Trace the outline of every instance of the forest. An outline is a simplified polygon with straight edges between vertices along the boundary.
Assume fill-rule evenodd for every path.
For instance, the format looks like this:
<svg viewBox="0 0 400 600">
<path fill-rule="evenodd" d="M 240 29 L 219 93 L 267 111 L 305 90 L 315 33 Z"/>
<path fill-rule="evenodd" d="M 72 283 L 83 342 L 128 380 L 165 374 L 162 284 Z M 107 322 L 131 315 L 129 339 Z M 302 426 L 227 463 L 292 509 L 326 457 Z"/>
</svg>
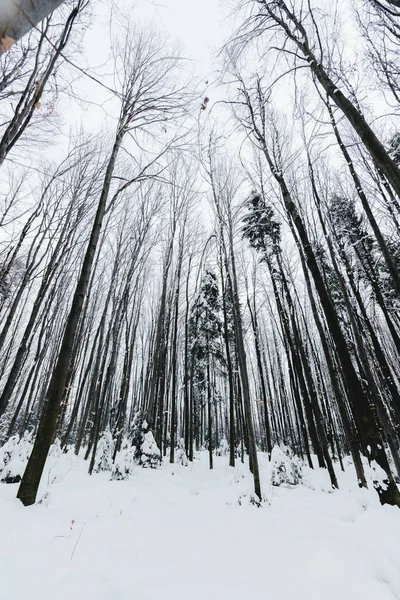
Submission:
<svg viewBox="0 0 400 600">
<path fill-rule="evenodd" d="M 325 477 L 328 494 L 338 494 L 349 485 L 390 510 L 395 520 L 400 503 L 400 5 L 396 0 L 253 0 L 222 3 L 224 37 L 212 57 L 214 70 L 205 77 L 163 25 L 141 19 L 141 3 L 67 0 L 17 40 L 2 32 L 0 62 L 0 485 L 25 508 L 39 501 L 49 481 L 48 466 L 53 455 L 78 460 L 88 486 L 100 474 L 116 486 L 137 477 L 165 478 L 162 467 L 178 465 L 189 472 L 202 455 L 206 469 L 214 470 L 221 462 L 247 476 L 249 506 L 268 511 L 270 487 L 300 487 L 304 472 Z M 367 598 L 398 598 L 378 593 Z M 268 482 L 261 473 L 268 463 Z"/>
</svg>

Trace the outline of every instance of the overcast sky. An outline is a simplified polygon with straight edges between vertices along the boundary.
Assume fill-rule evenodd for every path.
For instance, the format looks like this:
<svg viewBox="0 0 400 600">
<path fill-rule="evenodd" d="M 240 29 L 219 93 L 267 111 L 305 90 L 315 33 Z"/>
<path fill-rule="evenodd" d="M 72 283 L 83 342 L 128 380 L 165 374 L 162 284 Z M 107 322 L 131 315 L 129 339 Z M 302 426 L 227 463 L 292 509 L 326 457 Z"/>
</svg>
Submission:
<svg viewBox="0 0 400 600">
<path fill-rule="evenodd" d="M 156 29 L 165 30 L 171 39 L 180 45 L 181 54 L 191 60 L 190 69 L 196 80 L 205 81 L 200 93 L 209 94 L 209 88 L 205 82 L 208 81 L 211 86 L 215 76 L 214 70 L 218 67 L 214 57 L 216 52 L 224 42 L 232 30 L 233 23 L 229 17 L 229 4 L 233 0 L 161 0 L 113 0 L 124 14 L 130 14 L 134 22 L 149 24 Z M 109 28 L 111 9 L 111 0 L 92 0 L 91 7 L 93 14 L 90 27 L 85 36 L 83 51 L 77 62 L 105 83 L 111 75 L 110 68 L 111 62 L 105 63 L 110 54 L 108 45 L 110 32 Z M 79 97 L 94 99 L 100 103 L 108 96 L 103 89 L 87 78 L 81 78 L 74 87 Z M 102 115 L 92 106 L 82 104 L 85 114 L 85 125 L 97 127 Z M 71 102 L 70 108 L 74 113 L 73 121 L 77 124 L 81 117 Z M 110 113 L 111 106 L 108 100 L 101 110 Z M 111 79 L 107 83 L 112 86 Z"/>
<path fill-rule="evenodd" d="M 137 5 L 138 14 L 147 12 L 159 15 L 170 35 L 181 40 L 188 53 L 196 60 L 210 66 L 210 53 L 215 50 L 223 43 L 224 31 L 224 15 L 223 4 L 216 0 L 166 0 L 162 3 L 150 0 L 141 0 Z"/>
<path fill-rule="evenodd" d="M 162 4 L 155 0 L 113 0 L 124 14 L 129 14 L 138 22 L 148 22 L 156 28 L 165 29 L 173 40 L 177 40 L 182 45 L 182 53 L 196 61 L 200 68 L 206 70 L 212 68 L 212 55 L 223 43 L 228 33 L 229 24 L 231 27 L 233 22 L 228 23 L 225 17 L 228 15 L 227 0 L 173 0 L 163 0 Z M 92 27 L 91 38 L 95 42 L 98 29 L 101 24 L 107 26 L 110 13 L 110 0 L 97 0 L 91 3 L 95 20 Z"/>
</svg>

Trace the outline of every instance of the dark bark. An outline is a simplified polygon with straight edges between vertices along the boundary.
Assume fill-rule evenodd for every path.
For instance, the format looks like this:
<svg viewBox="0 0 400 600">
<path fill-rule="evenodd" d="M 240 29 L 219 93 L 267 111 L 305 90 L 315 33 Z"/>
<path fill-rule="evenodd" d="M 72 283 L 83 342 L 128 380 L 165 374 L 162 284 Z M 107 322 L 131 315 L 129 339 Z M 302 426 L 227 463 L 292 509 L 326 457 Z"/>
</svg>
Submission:
<svg viewBox="0 0 400 600">
<path fill-rule="evenodd" d="M 262 6 L 265 12 L 264 14 L 283 30 L 287 38 L 291 40 L 306 60 L 309 68 L 330 99 L 343 113 L 360 138 L 375 164 L 385 176 L 400 197 L 400 171 L 360 111 L 343 93 L 334 83 L 323 64 L 314 53 L 306 30 L 300 19 L 288 7 L 284 0 L 280 0 L 276 3 L 271 3 L 266 0 L 257 0 Z"/>
<path fill-rule="evenodd" d="M 51 378 L 39 424 L 38 430 L 32 452 L 18 490 L 17 496 L 27 507 L 35 502 L 38 488 L 50 446 L 53 438 L 67 377 L 69 364 L 73 348 L 73 343 L 87 290 L 88 285 L 99 238 L 107 201 L 111 184 L 111 180 L 122 139 L 121 132 L 116 137 L 107 169 L 101 194 L 88 245 L 77 285 L 74 294 L 64 333 L 60 350 Z"/>
</svg>

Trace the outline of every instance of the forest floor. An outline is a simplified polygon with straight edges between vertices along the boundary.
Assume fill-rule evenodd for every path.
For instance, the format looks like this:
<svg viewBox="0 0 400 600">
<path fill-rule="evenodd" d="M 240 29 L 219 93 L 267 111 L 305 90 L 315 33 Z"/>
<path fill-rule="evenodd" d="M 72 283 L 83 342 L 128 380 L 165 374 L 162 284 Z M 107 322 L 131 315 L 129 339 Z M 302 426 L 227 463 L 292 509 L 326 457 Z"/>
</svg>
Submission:
<svg viewBox="0 0 400 600">
<path fill-rule="evenodd" d="M 351 466 L 344 474 L 339 471 L 340 491 L 330 490 L 327 472 L 305 469 L 303 484 L 295 487 L 271 487 L 268 459 L 259 455 L 265 501 L 260 509 L 250 502 L 251 478 L 244 464 L 230 469 L 225 457 L 215 458 L 215 469 L 209 472 L 206 453 L 201 453 L 192 466 L 165 464 L 157 470 L 136 468 L 129 481 L 109 481 L 109 473 L 87 475 L 87 463 L 71 454 L 55 454 L 48 461 L 44 483 L 39 494 L 40 503 L 25 509 L 15 498 L 18 484 L 0 484 L 0 600 L 246 600 L 252 598 L 279 600 L 400 600 L 400 512 L 397 508 L 380 506 L 375 492 L 357 489 Z"/>
</svg>

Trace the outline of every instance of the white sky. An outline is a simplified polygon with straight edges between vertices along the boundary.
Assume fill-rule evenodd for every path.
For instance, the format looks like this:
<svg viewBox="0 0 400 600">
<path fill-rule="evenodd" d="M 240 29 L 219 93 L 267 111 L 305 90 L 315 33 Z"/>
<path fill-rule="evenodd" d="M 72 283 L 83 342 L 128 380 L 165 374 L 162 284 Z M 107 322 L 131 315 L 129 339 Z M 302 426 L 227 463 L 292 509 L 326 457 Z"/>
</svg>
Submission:
<svg viewBox="0 0 400 600">
<path fill-rule="evenodd" d="M 218 0 L 166 0 L 162 3 L 150 0 L 142 0 L 136 3 L 138 15 L 149 13 L 150 16 L 159 17 L 171 36 L 181 41 L 187 50 L 186 54 L 192 57 L 203 67 L 208 68 L 212 66 L 211 52 L 219 47 L 224 40 L 223 21 L 223 8 Z"/>
<path fill-rule="evenodd" d="M 130 14 L 134 22 L 151 26 L 165 31 L 171 40 L 180 46 L 181 55 L 190 60 L 189 69 L 195 78 L 204 84 L 199 93 L 209 95 L 209 86 L 215 81 L 217 64 L 215 54 L 232 31 L 232 22 L 229 18 L 228 0 L 164 0 L 160 3 L 156 0 L 113 0 L 123 14 Z M 84 37 L 83 53 L 73 58 L 75 62 L 112 87 L 112 61 L 107 62 L 110 56 L 110 24 L 111 4 L 110 0 L 91 0 L 92 17 L 90 26 Z M 100 104 L 107 100 L 101 108 L 88 104 L 81 105 L 85 127 L 96 128 L 105 124 L 104 116 L 112 112 L 109 93 L 88 78 L 81 78 L 74 85 L 74 89 L 78 96 Z M 82 117 L 82 112 L 71 99 L 68 104 L 69 117 L 67 121 L 78 127 Z"/>
</svg>

